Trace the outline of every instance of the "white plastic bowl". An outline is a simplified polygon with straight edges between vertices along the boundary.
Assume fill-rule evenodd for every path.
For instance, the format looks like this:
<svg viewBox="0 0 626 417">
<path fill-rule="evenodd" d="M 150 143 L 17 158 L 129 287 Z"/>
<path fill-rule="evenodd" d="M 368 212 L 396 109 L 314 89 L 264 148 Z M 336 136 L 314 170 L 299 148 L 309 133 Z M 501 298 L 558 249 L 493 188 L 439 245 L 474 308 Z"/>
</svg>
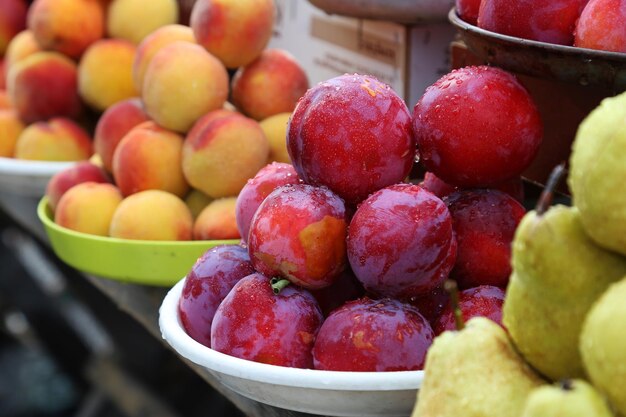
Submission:
<svg viewBox="0 0 626 417">
<path fill-rule="evenodd" d="M 409 416 L 415 404 L 417 393 L 423 379 L 423 371 L 377 372 L 341 372 L 300 369 L 263 364 L 237 358 L 213 350 L 193 340 L 184 330 L 179 319 L 177 307 L 184 283 L 184 279 L 176 284 L 167 294 L 160 308 L 159 315 L 159 324 L 163 338 L 168 342 L 179 355 L 205 368 L 225 386 L 242 395 L 257 401 L 285 409 L 323 415 L 364 417 L 371 416 Z"/>
<path fill-rule="evenodd" d="M 50 178 L 58 172 L 76 163 L 77 162 L 62 162 L 40 161 L 21 160 L 12 158 L 0 157 L 0 191 L 32 197 L 40 197 L 44 195 L 47 184 Z"/>
</svg>

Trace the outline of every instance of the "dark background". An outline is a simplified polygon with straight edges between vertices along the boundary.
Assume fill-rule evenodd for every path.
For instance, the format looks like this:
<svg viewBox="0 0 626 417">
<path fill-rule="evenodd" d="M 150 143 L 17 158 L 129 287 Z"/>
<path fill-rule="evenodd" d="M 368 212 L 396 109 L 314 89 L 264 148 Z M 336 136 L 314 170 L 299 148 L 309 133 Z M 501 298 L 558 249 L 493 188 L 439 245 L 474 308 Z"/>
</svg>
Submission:
<svg viewBox="0 0 626 417">
<path fill-rule="evenodd" d="M 0 417 L 45 417 L 50 416 L 109 417 L 244 416 L 241 412 L 208 385 L 159 340 L 151 335 L 137 322 L 121 310 L 81 275 L 58 260 L 49 249 L 11 219 L 0 208 Z"/>
</svg>

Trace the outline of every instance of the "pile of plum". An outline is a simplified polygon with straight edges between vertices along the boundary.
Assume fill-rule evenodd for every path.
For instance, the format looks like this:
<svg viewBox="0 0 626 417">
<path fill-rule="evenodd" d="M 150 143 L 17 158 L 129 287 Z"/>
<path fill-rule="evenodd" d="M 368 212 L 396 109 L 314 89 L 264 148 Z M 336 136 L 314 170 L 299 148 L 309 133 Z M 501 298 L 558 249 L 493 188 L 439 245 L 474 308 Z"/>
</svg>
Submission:
<svg viewBox="0 0 626 417">
<path fill-rule="evenodd" d="M 503 0 L 455 0 L 456 10 L 460 18 L 471 24 L 492 32 L 525 39 L 553 44 L 621 53 L 626 53 L 626 0 L 521 0 L 517 1 Z"/>
<path fill-rule="evenodd" d="M 243 244 L 215 247 L 202 256 L 187 275 L 179 305 L 180 320 L 190 337 L 215 350 L 244 359 L 281 366 L 346 371 L 393 371 L 422 369 L 427 351 L 435 335 L 454 327 L 455 319 L 442 283 L 450 278 L 458 283 L 460 310 L 466 320 L 479 314 L 500 322 L 502 301 L 510 272 L 510 246 L 516 226 L 524 213 L 521 173 L 532 161 L 541 143 L 543 129 L 537 108 L 524 88 L 511 73 L 485 66 L 460 68 L 446 75 L 427 89 L 411 113 L 403 100 L 388 86 L 369 76 L 346 74 L 315 85 L 301 98 L 288 124 L 287 145 L 293 165 L 275 162 L 263 168 L 244 188 L 237 199 L 237 220 Z M 417 162 L 427 172 L 423 179 L 411 180 L 409 175 Z"/>
</svg>

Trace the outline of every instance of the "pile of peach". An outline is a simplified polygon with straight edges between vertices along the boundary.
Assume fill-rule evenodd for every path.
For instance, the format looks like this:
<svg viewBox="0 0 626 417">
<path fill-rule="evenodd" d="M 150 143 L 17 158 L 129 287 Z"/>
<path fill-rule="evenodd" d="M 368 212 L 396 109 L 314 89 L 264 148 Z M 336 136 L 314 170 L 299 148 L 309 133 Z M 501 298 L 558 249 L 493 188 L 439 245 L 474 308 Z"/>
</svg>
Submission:
<svg viewBox="0 0 626 417">
<path fill-rule="evenodd" d="M 36 0 L 29 6 L 26 0 L 0 0 L 0 108 L 0 157 L 54 161 L 90 161 L 91 165 L 74 166 L 50 182 L 47 193 L 58 224 L 82 232 L 138 239 L 226 239 L 239 237 L 234 218 L 234 200 L 249 178 L 271 161 L 289 162 L 285 140 L 288 119 L 297 102 L 309 86 L 307 76 L 293 57 L 283 50 L 266 48 L 274 26 L 275 12 L 273 0 L 197 0 L 190 10 L 188 1 L 161 0 Z M 127 223 L 112 215 L 124 209 L 132 213 Z"/>
</svg>

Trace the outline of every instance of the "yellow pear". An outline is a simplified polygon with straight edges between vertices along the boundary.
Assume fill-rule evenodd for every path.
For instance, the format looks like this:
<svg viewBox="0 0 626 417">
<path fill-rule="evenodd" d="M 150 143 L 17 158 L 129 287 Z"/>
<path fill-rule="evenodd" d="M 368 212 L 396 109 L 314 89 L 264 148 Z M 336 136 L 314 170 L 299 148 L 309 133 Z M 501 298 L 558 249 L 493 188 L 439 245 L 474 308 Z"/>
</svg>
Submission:
<svg viewBox="0 0 626 417">
<path fill-rule="evenodd" d="M 426 356 L 424 379 L 412 417 L 518 417 L 521 413 L 528 394 L 544 382 L 524 361 L 513 347 L 504 329 L 493 321 L 483 317 L 476 317 L 469 320 L 462 331 L 447 331 L 436 337 Z"/>
</svg>

